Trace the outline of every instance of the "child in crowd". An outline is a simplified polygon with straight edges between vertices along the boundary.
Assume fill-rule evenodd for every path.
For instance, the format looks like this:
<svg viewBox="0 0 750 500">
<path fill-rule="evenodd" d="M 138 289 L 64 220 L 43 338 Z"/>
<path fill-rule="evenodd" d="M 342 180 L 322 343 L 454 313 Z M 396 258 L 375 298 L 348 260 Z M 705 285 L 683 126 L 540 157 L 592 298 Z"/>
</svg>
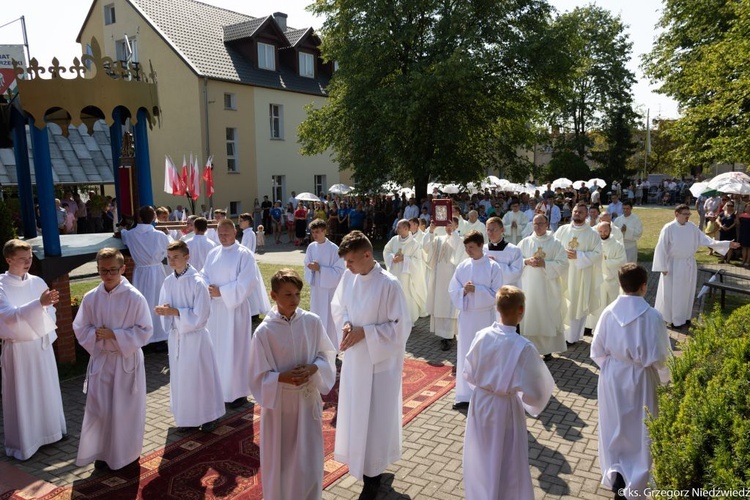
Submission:
<svg viewBox="0 0 750 500">
<path fill-rule="evenodd" d="M 705 234 L 711 238 L 716 239 L 718 235 L 719 229 L 716 219 L 717 218 L 715 212 L 710 211 L 705 214 L 706 224 L 704 231 Z M 709 247 L 709 255 L 714 255 L 714 250 Z"/>
<path fill-rule="evenodd" d="M 463 378 L 475 387 L 467 415 L 463 460 L 464 480 L 466 499 L 501 499 L 530 500 L 534 498 L 534 490 L 529 468 L 527 430 L 524 409 L 536 417 L 546 406 L 555 387 L 553 378 L 532 342 L 516 333 L 516 328 L 523 317 L 525 309 L 525 295 L 518 287 L 504 286 L 497 292 L 496 305 L 501 321 L 478 332 L 467 354 L 463 368 Z"/>
<path fill-rule="evenodd" d="M 125 270 L 124 257 L 116 248 L 103 248 L 96 255 L 97 267 L 102 283 L 84 296 L 73 324 L 75 334 L 80 344 L 91 356 L 84 385 L 87 396 L 76 465 L 85 466 L 93 461 L 96 468 L 117 470 L 129 465 L 136 465 L 142 450 L 146 413 L 146 379 L 143 353 L 141 347 L 147 344 L 153 333 L 152 317 L 146 299 L 123 275 Z"/>
<path fill-rule="evenodd" d="M 263 225 L 257 225 L 256 235 L 257 251 L 261 252 L 265 250 L 265 231 Z"/>
<path fill-rule="evenodd" d="M 271 297 L 277 304 L 266 316 L 255 332 L 250 346 L 251 388 L 253 396 L 261 407 L 260 454 L 263 494 L 265 498 L 283 500 L 322 498 L 323 465 L 322 402 L 320 395 L 330 391 L 336 380 L 334 357 L 336 352 L 319 317 L 298 307 L 303 281 L 293 269 L 281 269 L 271 279 Z"/>
<path fill-rule="evenodd" d="M 174 270 L 164 281 L 155 311 L 159 316 L 165 331 L 169 334 L 170 397 L 171 409 L 177 426 L 183 428 L 198 427 L 205 432 L 213 431 L 216 426 L 216 420 L 225 414 L 225 410 L 217 364 L 212 342 L 206 325 L 210 311 L 210 297 L 207 285 L 198 271 L 189 264 L 190 253 L 188 245 L 183 241 L 176 241 L 167 246 L 169 266 Z"/>
</svg>

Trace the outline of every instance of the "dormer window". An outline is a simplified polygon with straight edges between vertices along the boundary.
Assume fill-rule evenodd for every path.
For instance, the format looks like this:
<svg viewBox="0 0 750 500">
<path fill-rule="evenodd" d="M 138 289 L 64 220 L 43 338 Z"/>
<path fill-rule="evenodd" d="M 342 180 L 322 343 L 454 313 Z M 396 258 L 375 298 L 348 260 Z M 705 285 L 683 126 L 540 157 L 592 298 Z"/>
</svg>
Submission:
<svg viewBox="0 0 750 500">
<path fill-rule="evenodd" d="M 275 70 L 275 47 L 272 45 L 260 42 L 258 44 L 258 67 L 261 69 L 271 70 Z"/>
<path fill-rule="evenodd" d="M 110 25 L 116 23 L 115 12 L 115 8 L 114 4 L 108 4 L 104 6 L 104 17 L 105 25 Z"/>
<path fill-rule="evenodd" d="M 299 72 L 300 76 L 310 78 L 315 78 L 314 61 L 314 56 L 311 54 L 303 52 L 299 52 Z"/>
</svg>

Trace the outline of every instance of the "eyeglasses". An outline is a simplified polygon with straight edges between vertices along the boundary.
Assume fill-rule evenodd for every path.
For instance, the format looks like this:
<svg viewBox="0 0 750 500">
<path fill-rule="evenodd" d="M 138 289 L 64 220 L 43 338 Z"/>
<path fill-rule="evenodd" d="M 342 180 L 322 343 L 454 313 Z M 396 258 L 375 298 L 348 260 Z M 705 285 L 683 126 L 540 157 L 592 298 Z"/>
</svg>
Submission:
<svg viewBox="0 0 750 500">
<path fill-rule="evenodd" d="M 100 274 L 105 276 L 107 275 L 111 275 L 113 276 L 119 274 L 121 268 L 115 268 L 105 269 L 99 268 L 97 269 L 99 273 Z"/>
<path fill-rule="evenodd" d="M 677 214 L 685 216 L 690 216 L 691 214 L 691 212 L 680 212 Z"/>
</svg>

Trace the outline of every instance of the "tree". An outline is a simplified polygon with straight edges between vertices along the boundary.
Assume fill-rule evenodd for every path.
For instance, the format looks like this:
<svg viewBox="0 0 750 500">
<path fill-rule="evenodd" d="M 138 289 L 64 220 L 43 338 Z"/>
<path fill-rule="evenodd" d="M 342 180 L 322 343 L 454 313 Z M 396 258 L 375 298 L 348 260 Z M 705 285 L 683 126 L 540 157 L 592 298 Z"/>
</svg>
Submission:
<svg viewBox="0 0 750 500">
<path fill-rule="evenodd" d="M 747 63 L 750 58 L 750 41 L 747 35 L 750 30 L 750 4 L 746 1 L 706 0 L 665 0 L 663 14 L 657 26 L 665 30 L 659 35 L 652 51 L 644 57 L 644 70 L 654 83 L 660 83 L 659 92 L 672 97 L 679 103 L 682 116 L 675 124 L 671 134 L 682 142 L 675 154 L 679 161 L 692 166 L 708 166 L 715 162 L 747 161 L 750 156 L 750 68 Z"/>
<path fill-rule="evenodd" d="M 602 166 L 599 172 L 604 178 L 612 180 L 618 179 L 622 180 L 631 178 L 636 172 L 627 160 L 635 153 L 638 143 L 634 138 L 633 132 L 637 116 L 630 105 L 621 105 L 608 110 L 602 131 L 604 146 L 601 150 L 591 152 L 591 158 Z"/>
<path fill-rule="evenodd" d="M 303 154 L 318 154 L 331 150 L 342 169 L 352 168 L 358 186 L 368 190 L 389 179 L 401 183 L 414 182 L 418 196 L 424 196 L 428 181 L 467 182 L 483 177 L 488 168 L 522 165 L 516 154 L 518 146 L 533 143 L 533 134 L 527 124 L 531 122 L 547 93 L 548 84 L 565 73 L 550 28 L 549 6 L 540 0 L 484 1 L 462 2 L 454 0 L 319 0 L 311 6 L 314 13 L 327 15 L 322 31 L 322 55 L 340 65 L 328 86 L 329 100 L 322 108 L 308 107 L 308 116 L 299 129 Z"/>
</svg>

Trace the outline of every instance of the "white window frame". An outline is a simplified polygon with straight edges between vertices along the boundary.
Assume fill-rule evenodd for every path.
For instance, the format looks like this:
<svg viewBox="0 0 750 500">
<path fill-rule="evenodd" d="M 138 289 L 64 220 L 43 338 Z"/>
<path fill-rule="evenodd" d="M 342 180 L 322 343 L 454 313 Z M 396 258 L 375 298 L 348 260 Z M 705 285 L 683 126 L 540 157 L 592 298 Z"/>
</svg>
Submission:
<svg viewBox="0 0 750 500">
<path fill-rule="evenodd" d="M 237 146 L 237 129 L 235 128 L 227 127 L 225 132 L 227 157 L 227 173 L 239 173 Z M 231 138 L 229 137 L 231 132 Z"/>
<path fill-rule="evenodd" d="M 237 94 L 231 93 L 224 93 L 224 108 L 228 110 L 237 110 L 236 95 Z"/>
<path fill-rule="evenodd" d="M 317 197 L 321 193 L 327 193 L 327 180 L 325 174 L 315 174 L 313 181 L 314 185 L 313 192 Z"/>
<path fill-rule="evenodd" d="M 257 45 L 258 49 L 258 65 L 259 69 L 263 69 L 268 70 L 275 71 L 276 68 L 275 63 L 275 45 L 267 44 L 259 41 Z"/>
<path fill-rule="evenodd" d="M 273 201 L 282 200 L 282 210 L 286 206 L 284 194 L 285 190 L 285 175 L 272 175 L 272 191 Z"/>
<path fill-rule="evenodd" d="M 269 126 L 270 138 L 273 140 L 284 140 L 284 128 L 283 109 L 283 105 L 279 104 L 272 104 L 269 105 Z"/>
<path fill-rule="evenodd" d="M 104 5 L 104 25 L 110 25 L 116 23 L 116 14 L 114 2 L 110 4 Z"/>
<path fill-rule="evenodd" d="M 124 61 L 128 61 L 127 52 L 127 45 L 124 38 L 116 41 L 116 56 L 117 60 Z M 128 37 L 128 41 L 130 45 L 132 52 L 129 62 L 134 63 L 139 63 L 138 52 L 138 42 L 136 37 Z"/>
<path fill-rule="evenodd" d="M 315 56 L 312 54 L 304 52 L 299 52 L 299 76 L 307 78 L 315 78 Z"/>
</svg>

